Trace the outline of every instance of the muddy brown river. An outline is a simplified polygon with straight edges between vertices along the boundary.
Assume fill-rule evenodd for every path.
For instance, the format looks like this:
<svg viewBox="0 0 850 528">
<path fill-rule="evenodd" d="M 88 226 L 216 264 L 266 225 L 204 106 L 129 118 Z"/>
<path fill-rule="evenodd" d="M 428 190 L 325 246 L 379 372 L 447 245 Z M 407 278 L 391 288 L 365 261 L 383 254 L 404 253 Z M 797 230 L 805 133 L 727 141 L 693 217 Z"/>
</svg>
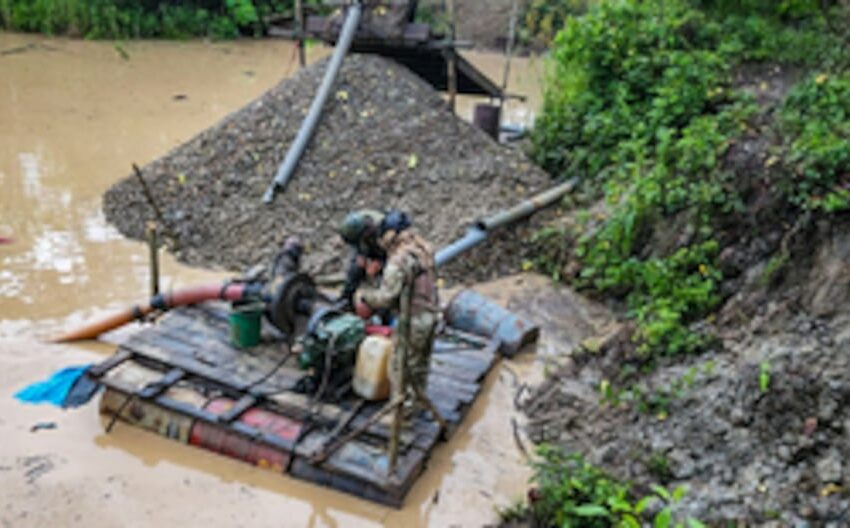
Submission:
<svg viewBox="0 0 850 528">
<path fill-rule="evenodd" d="M 513 399 L 518 377 L 532 381 L 542 374 L 539 357 L 531 354 L 497 367 L 461 429 L 448 444 L 441 446 L 400 510 L 383 507 L 183 445 L 120 424 L 105 435 L 94 405 L 71 411 L 21 405 L 11 397 L 15 391 L 61 367 L 100 361 L 113 350 L 108 345 L 60 346 L 43 344 L 43 338 L 146 296 L 148 284 L 146 247 L 124 239 L 103 220 L 99 197 L 110 184 L 127 174 L 132 161 L 144 165 L 264 92 L 298 66 L 291 44 L 273 41 L 227 43 L 181 42 L 91 42 L 0 33 L 0 236 L 13 240 L 0 246 L 0 527 L 54 526 L 119 527 L 146 526 L 480 526 L 494 521 L 496 508 L 523 496 L 529 472 L 512 433 Z M 510 103 L 506 121 L 528 124 L 539 99 L 540 60 L 524 59 L 514 61 L 510 90 L 531 96 L 528 104 Z M 187 268 L 163 256 L 163 286 L 167 289 L 224 276 L 215 272 Z M 549 287 L 544 279 L 529 276 L 509 278 L 480 288 L 508 303 L 514 293 Z M 501 79 L 502 58 L 495 54 L 470 55 L 493 79 Z M 544 341 L 543 348 L 552 353 L 567 345 L 562 335 L 559 342 Z M 458 112 L 468 118 L 474 101 L 462 98 Z M 54 428 L 30 432 L 37 423 L 54 423 Z M 311 50 L 312 60 L 328 52 L 317 47 Z"/>
</svg>

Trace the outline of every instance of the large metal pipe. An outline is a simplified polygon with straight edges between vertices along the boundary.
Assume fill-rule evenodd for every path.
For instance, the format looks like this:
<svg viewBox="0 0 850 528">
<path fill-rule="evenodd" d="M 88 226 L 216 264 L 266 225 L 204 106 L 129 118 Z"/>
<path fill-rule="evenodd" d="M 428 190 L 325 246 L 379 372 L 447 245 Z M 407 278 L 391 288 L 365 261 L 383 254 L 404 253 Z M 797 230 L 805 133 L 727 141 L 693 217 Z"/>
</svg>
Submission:
<svg viewBox="0 0 850 528">
<path fill-rule="evenodd" d="M 574 189 L 578 183 L 579 178 L 574 178 L 566 182 L 532 197 L 511 208 L 502 211 L 478 221 L 468 229 L 464 236 L 438 251 L 435 256 L 435 262 L 438 267 L 446 264 L 465 252 L 485 241 L 491 231 L 529 216 L 535 212 L 552 205 Z"/>
<path fill-rule="evenodd" d="M 252 284 L 240 283 L 224 283 L 199 286 L 176 291 L 172 293 L 155 295 L 146 303 L 133 306 L 127 309 L 73 331 L 53 340 L 57 343 L 62 343 L 94 339 L 107 332 L 135 320 L 140 320 L 156 310 L 167 310 L 175 307 L 190 305 L 212 300 L 219 300 L 236 301 L 260 295 L 261 286 Z"/>
<path fill-rule="evenodd" d="M 435 262 L 437 267 L 442 266 L 453 260 L 458 256 L 476 246 L 485 240 L 488 236 L 486 231 L 475 225 L 468 229 L 466 234 L 461 238 L 442 248 L 435 254 Z"/>
<path fill-rule="evenodd" d="M 296 168 L 313 135 L 321 117 L 323 108 L 330 93 L 344 58 L 350 47 L 359 24 L 362 12 L 362 6 L 358 1 L 348 7 L 345 21 L 333 55 L 329 62 L 319 89 L 293 143 L 290 147 L 283 162 L 279 168 L 273 181 L 263 196 L 263 200 L 267 205 L 273 202 L 276 192 L 285 188 Z"/>
<path fill-rule="evenodd" d="M 486 230 L 491 230 L 512 223 L 528 216 L 541 209 L 551 206 L 568 193 L 572 191 L 578 183 L 579 178 L 574 178 L 566 182 L 532 197 L 511 208 L 499 212 L 480 221 L 480 227 Z"/>
</svg>

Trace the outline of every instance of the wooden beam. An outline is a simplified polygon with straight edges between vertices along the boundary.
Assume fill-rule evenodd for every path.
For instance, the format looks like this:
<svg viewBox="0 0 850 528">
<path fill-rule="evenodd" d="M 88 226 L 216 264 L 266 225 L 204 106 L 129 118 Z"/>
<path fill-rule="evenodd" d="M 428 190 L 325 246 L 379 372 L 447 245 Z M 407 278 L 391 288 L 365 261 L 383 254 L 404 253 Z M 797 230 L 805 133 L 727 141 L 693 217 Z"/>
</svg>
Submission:
<svg viewBox="0 0 850 528">
<path fill-rule="evenodd" d="M 298 50 L 300 67 L 305 67 L 306 63 L 306 52 L 304 36 L 304 23 L 303 0 L 295 0 L 295 10 L 296 26 L 298 33 Z"/>
<path fill-rule="evenodd" d="M 457 55 L 454 45 L 456 38 L 455 13 L 454 0 L 446 0 L 446 4 L 448 13 L 450 38 L 451 46 L 445 49 L 447 64 L 447 75 L 449 104 L 449 108 L 454 114 L 456 106 L 456 98 L 458 89 L 457 82 Z"/>
</svg>

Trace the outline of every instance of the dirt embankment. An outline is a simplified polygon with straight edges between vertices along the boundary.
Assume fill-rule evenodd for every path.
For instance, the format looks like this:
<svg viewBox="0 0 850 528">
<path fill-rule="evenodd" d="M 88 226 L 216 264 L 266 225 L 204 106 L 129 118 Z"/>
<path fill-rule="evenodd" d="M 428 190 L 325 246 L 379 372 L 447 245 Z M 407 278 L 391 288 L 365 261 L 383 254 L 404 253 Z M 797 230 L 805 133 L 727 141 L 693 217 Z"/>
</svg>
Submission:
<svg viewBox="0 0 850 528">
<path fill-rule="evenodd" d="M 752 91 L 762 110 L 751 131 L 729 148 L 725 162 L 740 188 L 746 209 L 720 220 L 721 261 L 726 279 L 721 290 L 726 301 L 712 324 L 720 342 L 707 353 L 687 358 L 666 358 L 651 373 L 640 373 L 644 359 L 635 354 L 629 324 L 580 346 L 562 371 L 538 388 L 525 402 L 531 438 L 587 454 L 588 459 L 649 493 L 649 484 L 685 485 L 690 489 L 678 510 L 712 525 L 732 521 L 771 526 L 847 526 L 850 522 L 850 443 L 850 331 L 850 221 L 845 214 L 819 221 L 788 209 L 775 184 L 780 168 L 769 161 L 778 142 L 772 128 L 773 114 L 800 72 L 772 66 L 749 66 L 738 72 L 737 85 Z M 606 380 L 634 390 L 618 395 L 602 391 Z"/>
<path fill-rule="evenodd" d="M 550 185 L 550 178 L 519 151 L 501 146 L 447 110 L 441 96 L 417 76 L 395 63 L 375 57 L 353 55 L 346 59 L 321 123 L 288 188 L 268 207 L 261 200 L 299 127 L 324 72 L 326 60 L 308 67 L 240 110 L 143 169 L 144 177 L 168 223 L 177 234 L 177 257 L 189 264 L 220 267 L 238 271 L 269 261 L 289 234 L 299 235 L 308 245 L 307 268 L 316 272 L 341 271 L 345 250 L 334 229 L 349 211 L 360 208 L 399 208 L 410 213 L 417 228 L 439 247 L 462 235 L 467 226 L 478 218 L 508 206 Z M 493 242 L 443 270 L 444 277 L 480 279 L 516 270 L 525 252 L 521 239 L 530 227 L 526 224 L 497 236 Z M 154 216 L 137 180 L 130 176 L 113 186 L 104 197 L 106 216 L 126 236 L 143 239 L 145 222 Z"/>
</svg>

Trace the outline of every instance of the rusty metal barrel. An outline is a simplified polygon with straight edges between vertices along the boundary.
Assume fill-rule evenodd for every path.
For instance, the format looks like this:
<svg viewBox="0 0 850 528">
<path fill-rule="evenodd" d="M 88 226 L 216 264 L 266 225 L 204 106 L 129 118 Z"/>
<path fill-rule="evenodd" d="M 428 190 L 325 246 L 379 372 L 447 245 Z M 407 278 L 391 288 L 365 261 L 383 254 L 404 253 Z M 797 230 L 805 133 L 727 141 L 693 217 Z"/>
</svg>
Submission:
<svg viewBox="0 0 850 528">
<path fill-rule="evenodd" d="M 451 300 L 445 313 L 446 322 L 452 327 L 462 331 L 498 340 L 500 344 L 499 350 L 505 357 L 513 357 L 524 347 L 536 341 L 539 336 L 539 327 L 500 306 L 491 300 L 471 290 L 462 290 Z"/>
<path fill-rule="evenodd" d="M 473 123 L 479 128 L 485 132 L 494 139 L 498 140 L 500 128 L 501 107 L 489 104 L 477 104 L 474 109 Z"/>
</svg>

